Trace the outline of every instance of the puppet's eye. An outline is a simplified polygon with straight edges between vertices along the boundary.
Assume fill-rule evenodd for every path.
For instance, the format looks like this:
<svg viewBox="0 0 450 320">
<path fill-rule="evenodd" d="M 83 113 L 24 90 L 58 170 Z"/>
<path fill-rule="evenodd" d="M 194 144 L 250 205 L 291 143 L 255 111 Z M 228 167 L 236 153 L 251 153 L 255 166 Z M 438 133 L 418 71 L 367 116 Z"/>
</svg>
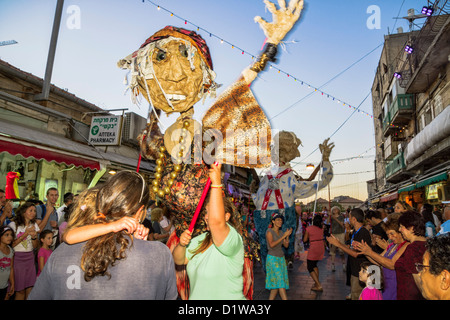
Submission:
<svg viewBox="0 0 450 320">
<path fill-rule="evenodd" d="M 185 45 L 183 44 L 182 43 L 179 47 L 180 52 L 182 56 L 187 58 L 188 56 L 188 51 Z"/>
<path fill-rule="evenodd" d="M 161 61 L 165 60 L 167 56 L 166 54 L 167 53 L 162 50 L 159 50 L 156 55 L 156 59 L 157 61 Z"/>
</svg>

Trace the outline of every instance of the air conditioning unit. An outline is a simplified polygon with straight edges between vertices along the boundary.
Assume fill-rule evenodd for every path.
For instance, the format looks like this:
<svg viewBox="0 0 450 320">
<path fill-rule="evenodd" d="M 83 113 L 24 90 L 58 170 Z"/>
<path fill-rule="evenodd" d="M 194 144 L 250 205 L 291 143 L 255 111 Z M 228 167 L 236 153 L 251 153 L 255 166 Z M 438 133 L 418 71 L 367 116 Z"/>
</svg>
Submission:
<svg viewBox="0 0 450 320">
<path fill-rule="evenodd" d="M 84 143 L 87 143 L 89 136 L 89 134 L 90 126 L 83 123 L 82 122 L 74 121 L 72 132 L 72 138 L 75 142 L 76 141 Z"/>
<path fill-rule="evenodd" d="M 146 119 L 133 112 L 129 112 L 124 115 L 122 134 L 122 142 L 129 143 L 135 145 L 139 145 L 137 138 L 140 133 L 145 129 L 146 125 Z"/>
<path fill-rule="evenodd" d="M 450 186 L 448 185 L 441 185 L 443 186 L 438 186 L 437 191 L 439 201 L 446 201 L 450 200 Z"/>
</svg>

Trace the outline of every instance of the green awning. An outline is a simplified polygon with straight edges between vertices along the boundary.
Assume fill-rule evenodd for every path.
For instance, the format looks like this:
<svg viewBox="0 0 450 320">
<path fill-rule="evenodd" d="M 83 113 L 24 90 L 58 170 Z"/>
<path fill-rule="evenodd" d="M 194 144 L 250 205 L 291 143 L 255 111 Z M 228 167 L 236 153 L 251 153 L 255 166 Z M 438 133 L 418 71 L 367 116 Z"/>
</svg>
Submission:
<svg viewBox="0 0 450 320">
<path fill-rule="evenodd" d="M 442 173 L 438 174 L 421 180 L 414 184 L 409 185 L 398 190 L 398 193 L 407 192 L 411 191 L 415 189 L 424 187 L 437 182 L 443 181 L 448 179 L 448 175 L 446 171 Z"/>
<path fill-rule="evenodd" d="M 417 188 L 416 187 L 415 184 L 411 184 L 413 185 L 409 185 L 403 188 L 400 188 L 398 191 L 399 194 L 403 192 L 408 192 L 413 190 Z"/>
<path fill-rule="evenodd" d="M 436 175 L 425 179 L 417 182 L 416 184 L 416 188 L 420 188 L 440 181 L 447 180 L 448 176 L 447 172 L 443 172 L 445 173 L 438 174 Z"/>
</svg>

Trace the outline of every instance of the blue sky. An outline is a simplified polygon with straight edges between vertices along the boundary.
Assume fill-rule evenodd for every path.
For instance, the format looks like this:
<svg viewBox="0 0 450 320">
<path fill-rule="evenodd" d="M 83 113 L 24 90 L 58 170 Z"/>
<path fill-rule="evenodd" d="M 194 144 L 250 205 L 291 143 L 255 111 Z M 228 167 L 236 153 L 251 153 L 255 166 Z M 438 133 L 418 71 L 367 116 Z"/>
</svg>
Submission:
<svg viewBox="0 0 450 320">
<path fill-rule="evenodd" d="M 303 176 L 307 176 L 306 162 L 319 163 L 321 157 L 317 147 L 325 139 L 334 133 L 331 139 L 336 145 L 330 160 L 346 159 L 362 155 L 362 158 L 334 163 L 335 177 L 331 185 L 331 196 L 350 195 L 363 200 L 367 197 L 365 181 L 374 178 L 374 135 L 372 113 L 371 95 L 363 102 L 370 91 L 385 35 L 396 32 L 399 26 L 406 32 L 409 28 L 406 20 L 393 18 L 407 16 L 407 9 L 414 8 L 417 14 L 428 1 L 408 0 L 316 0 L 306 2 L 306 7 L 297 26 L 287 37 L 285 50 L 279 48 L 278 60 L 257 79 L 252 86 L 254 94 L 270 120 L 274 129 L 292 131 L 302 140 L 301 157 L 294 160 L 294 169 Z M 260 0 L 144 0 L 65 0 L 52 79 L 52 83 L 104 109 L 126 108 L 146 117 L 148 106 L 145 100 L 139 108 L 132 104 L 123 82 L 126 72 L 116 67 L 117 61 L 134 51 L 152 34 L 168 24 L 195 30 L 200 27 L 199 33 L 206 40 L 211 52 L 217 82 L 222 84 L 219 93 L 236 80 L 242 70 L 252 62 L 250 54 L 258 55 L 264 41 L 264 33 L 252 19 L 258 15 L 271 22 L 271 15 Z M 16 40 L 18 44 L 0 47 L 0 58 L 24 71 L 43 78 L 45 70 L 56 0 L 0 0 L 0 41 Z M 372 6 L 379 8 L 380 28 L 369 28 L 367 23 L 376 13 L 367 9 Z M 195 118 L 200 119 L 214 100 L 207 100 L 203 105 L 200 101 L 195 107 Z M 327 94 L 355 107 L 361 104 L 359 112 L 352 113 L 354 109 L 327 98 Z M 327 82 L 321 89 L 325 94 L 318 93 L 306 96 Z M 170 125 L 174 118 L 163 117 L 163 124 Z M 79 10 L 79 15 L 69 10 L 70 6 Z M 236 47 L 220 42 L 221 37 Z M 328 198 L 327 192 L 318 193 L 321 197 Z M 168 10 L 157 10 L 156 4 Z M 79 24 L 72 28 L 74 22 Z"/>
</svg>

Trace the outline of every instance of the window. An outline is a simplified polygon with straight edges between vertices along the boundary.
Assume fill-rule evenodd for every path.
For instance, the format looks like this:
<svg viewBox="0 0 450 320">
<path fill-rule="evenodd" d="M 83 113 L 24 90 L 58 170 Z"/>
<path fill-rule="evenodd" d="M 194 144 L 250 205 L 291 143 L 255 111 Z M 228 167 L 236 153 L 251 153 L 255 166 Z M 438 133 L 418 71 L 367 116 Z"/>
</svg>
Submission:
<svg viewBox="0 0 450 320">
<path fill-rule="evenodd" d="M 440 95 L 436 95 L 433 102 L 433 109 L 434 118 L 438 115 L 443 111 L 443 106 L 442 97 Z"/>
<path fill-rule="evenodd" d="M 429 102 L 426 105 L 422 110 L 419 115 L 419 131 L 422 131 L 433 119 L 433 113 L 432 115 L 433 110 L 432 105 L 429 100 Z"/>
</svg>

